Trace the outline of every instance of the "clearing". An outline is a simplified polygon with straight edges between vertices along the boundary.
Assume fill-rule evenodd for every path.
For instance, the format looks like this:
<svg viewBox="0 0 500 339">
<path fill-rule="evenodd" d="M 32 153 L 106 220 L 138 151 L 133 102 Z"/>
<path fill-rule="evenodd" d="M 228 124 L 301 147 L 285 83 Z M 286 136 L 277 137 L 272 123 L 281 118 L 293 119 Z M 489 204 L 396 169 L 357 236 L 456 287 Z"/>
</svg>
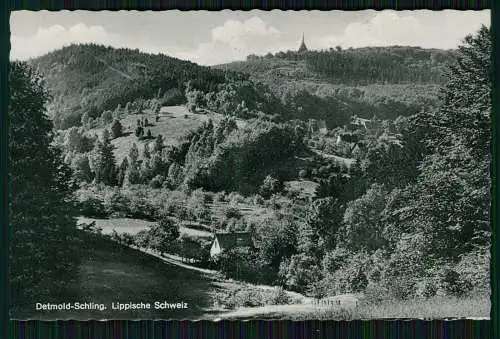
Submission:
<svg viewBox="0 0 500 339">
<path fill-rule="evenodd" d="M 147 229 L 156 222 L 141 220 L 142 219 L 123 218 L 101 219 L 82 217 L 78 217 L 77 224 L 88 224 L 92 222 L 96 222 L 96 227 L 102 228 L 102 234 L 111 234 L 113 230 L 120 234 L 127 233 L 134 235 L 138 233 L 139 231 Z M 199 230 L 186 227 L 181 225 L 179 228 L 180 233 L 191 237 L 200 238 L 208 238 L 213 237 L 211 233 L 207 231 Z"/>
<path fill-rule="evenodd" d="M 210 119 L 215 122 L 220 121 L 224 116 L 213 112 L 195 113 L 191 112 L 184 106 L 165 106 L 160 109 L 159 120 L 156 122 L 156 114 L 150 111 L 145 111 L 141 114 L 130 114 L 123 117 L 120 121 L 123 127 L 123 136 L 113 139 L 112 143 L 115 147 L 115 156 L 119 165 L 122 160 L 128 153 L 133 143 L 136 143 L 141 155 L 145 144 L 154 142 L 154 139 L 145 140 L 139 140 L 135 135 L 135 130 L 138 119 L 147 118 L 149 125 L 144 128 L 145 135 L 149 129 L 153 138 L 155 138 L 160 134 L 163 136 L 165 145 L 176 145 L 180 137 L 197 128 Z M 94 133 L 101 136 L 104 128 L 96 128 L 89 131 L 90 134 Z M 237 124 L 240 128 L 246 124 L 243 120 L 237 118 Z M 110 130 L 110 126 L 106 127 Z"/>
</svg>

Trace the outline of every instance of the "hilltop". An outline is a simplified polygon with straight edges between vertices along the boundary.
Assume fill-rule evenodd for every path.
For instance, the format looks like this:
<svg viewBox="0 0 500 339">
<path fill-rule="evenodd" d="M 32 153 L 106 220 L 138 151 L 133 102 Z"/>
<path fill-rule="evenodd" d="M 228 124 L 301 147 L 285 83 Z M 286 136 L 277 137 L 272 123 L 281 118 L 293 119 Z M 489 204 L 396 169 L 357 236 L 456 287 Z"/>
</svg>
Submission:
<svg viewBox="0 0 500 339">
<path fill-rule="evenodd" d="M 451 50 L 425 49 L 418 47 L 390 46 L 388 47 L 368 47 L 343 50 L 339 48 L 327 50 L 298 53 L 293 51 L 279 52 L 274 55 L 270 53 L 264 56 L 249 55 L 246 61 L 238 61 L 226 64 L 214 66 L 215 69 L 223 69 L 246 73 L 257 79 L 266 81 L 278 78 L 285 80 L 304 80 L 324 82 L 335 84 L 350 85 L 389 84 L 430 84 L 443 83 L 445 79 L 443 73 L 448 63 L 453 61 L 455 57 L 455 52 Z"/>
<path fill-rule="evenodd" d="M 248 74 L 252 80 L 261 82 L 268 86 L 276 96 L 286 103 L 292 102 L 297 107 L 303 106 L 301 102 L 294 102 L 298 94 L 303 96 L 312 95 L 314 100 L 336 102 L 333 106 L 335 111 L 346 111 L 348 115 L 357 115 L 367 118 L 377 117 L 393 119 L 401 115 L 406 116 L 414 114 L 423 109 L 428 110 L 438 105 L 438 92 L 446 80 L 445 71 L 447 65 L 455 60 L 456 52 L 452 50 L 424 49 L 417 47 L 389 46 L 391 47 L 369 47 L 343 50 L 339 48 L 321 51 L 309 51 L 305 53 L 290 51 L 262 56 L 249 55 L 246 61 L 240 61 L 214 66 L 213 69 L 221 69 Z"/>
<path fill-rule="evenodd" d="M 156 98 L 162 98 L 170 104 L 176 104 L 185 102 L 183 94 L 186 81 L 195 79 L 199 86 L 208 90 L 225 81 L 224 72 L 204 67 L 188 61 L 181 60 L 161 54 L 155 55 L 124 48 L 119 49 L 93 44 L 84 44 L 80 45 L 71 45 L 28 61 L 43 76 L 45 85 L 53 99 L 49 107 L 49 112 L 52 116 L 56 128 L 64 129 L 72 126 L 79 125 L 81 117 L 85 111 L 93 118 L 98 117 L 104 110 L 113 110 L 119 105 L 125 106 L 127 102 L 132 102 L 139 98 L 147 99 Z"/>
</svg>

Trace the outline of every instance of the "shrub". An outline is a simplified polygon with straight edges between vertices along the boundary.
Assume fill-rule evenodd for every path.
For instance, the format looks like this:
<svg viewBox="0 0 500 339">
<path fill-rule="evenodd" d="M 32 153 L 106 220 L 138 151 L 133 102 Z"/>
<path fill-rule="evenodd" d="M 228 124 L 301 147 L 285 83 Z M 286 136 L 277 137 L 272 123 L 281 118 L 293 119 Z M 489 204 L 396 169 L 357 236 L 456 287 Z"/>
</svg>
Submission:
<svg viewBox="0 0 500 339">
<path fill-rule="evenodd" d="M 272 194 L 277 193 L 281 190 L 282 186 L 282 185 L 278 179 L 271 177 L 273 176 L 267 175 L 259 189 L 259 193 L 265 198 L 269 198 Z"/>
<path fill-rule="evenodd" d="M 255 196 L 254 194 L 253 200 L 253 204 L 258 205 L 262 205 L 264 203 L 264 199 L 261 195 L 257 194 Z"/>
<path fill-rule="evenodd" d="M 164 183 L 165 179 L 164 177 L 160 175 L 156 175 L 153 179 L 151 179 L 150 183 L 150 187 L 155 188 L 161 188 L 163 185 L 163 181 Z"/>
<path fill-rule="evenodd" d="M 225 208 L 224 214 L 226 218 L 230 219 L 232 218 L 237 219 L 241 218 L 241 213 L 239 209 L 235 206 L 230 205 Z"/>
<path fill-rule="evenodd" d="M 281 305 L 288 304 L 292 301 L 291 300 L 290 296 L 286 293 L 282 287 L 276 287 L 273 291 L 270 298 L 269 303 L 273 305 Z"/>
<path fill-rule="evenodd" d="M 100 218 L 107 217 L 108 215 L 106 208 L 101 200 L 94 198 L 90 198 L 85 200 L 80 203 L 80 211 L 83 216 L 90 217 Z"/>
<path fill-rule="evenodd" d="M 228 200 L 231 204 L 236 205 L 236 204 L 244 202 L 244 197 L 240 194 L 237 192 L 231 192 L 228 197 Z"/>
<path fill-rule="evenodd" d="M 112 134 L 113 139 L 115 139 L 122 136 L 123 132 L 123 127 L 119 120 L 114 120 L 113 124 L 111 128 Z"/>
</svg>

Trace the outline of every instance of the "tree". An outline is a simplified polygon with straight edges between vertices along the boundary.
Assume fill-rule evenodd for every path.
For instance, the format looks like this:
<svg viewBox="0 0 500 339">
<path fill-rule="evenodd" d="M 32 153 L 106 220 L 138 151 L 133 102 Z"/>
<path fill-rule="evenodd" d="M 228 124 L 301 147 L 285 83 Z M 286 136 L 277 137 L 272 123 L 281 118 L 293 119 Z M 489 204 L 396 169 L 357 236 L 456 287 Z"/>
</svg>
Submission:
<svg viewBox="0 0 500 339">
<path fill-rule="evenodd" d="M 137 145 L 133 142 L 132 146 L 129 151 L 128 158 L 128 164 L 123 184 L 138 184 L 140 181 L 140 173 L 138 163 L 139 151 Z"/>
<path fill-rule="evenodd" d="M 162 253 L 168 251 L 171 244 L 180 236 L 179 227 L 174 220 L 168 217 L 164 216 L 159 222 L 151 227 L 149 231 L 152 247 Z"/>
<path fill-rule="evenodd" d="M 111 111 L 107 110 L 102 113 L 101 118 L 102 124 L 105 125 L 110 124 L 113 120 L 113 115 Z"/>
<path fill-rule="evenodd" d="M 182 176 L 183 172 L 182 168 L 178 163 L 174 162 L 170 165 L 170 166 L 168 170 L 168 180 L 171 186 L 173 187 L 177 187 L 182 182 L 183 178 Z"/>
<path fill-rule="evenodd" d="M 128 155 L 130 162 L 130 163 L 134 164 L 137 162 L 139 155 L 139 151 L 136 143 L 133 143 L 129 151 Z"/>
<path fill-rule="evenodd" d="M 120 105 L 119 103 L 113 112 L 113 118 L 116 120 L 120 120 L 121 118 L 121 113 L 122 107 L 121 109 L 121 104 Z"/>
<path fill-rule="evenodd" d="M 147 133 L 147 137 L 148 139 L 152 138 L 152 134 L 150 129 L 148 129 Z"/>
<path fill-rule="evenodd" d="M 156 139 L 155 142 L 154 151 L 160 155 L 164 147 L 164 143 L 163 136 L 160 134 L 159 134 Z"/>
<path fill-rule="evenodd" d="M 117 184 L 118 186 L 122 186 L 125 181 L 125 178 L 128 170 L 129 164 L 129 163 L 126 156 L 120 165 L 118 172 L 117 179 Z"/>
<path fill-rule="evenodd" d="M 123 135 L 123 127 L 119 120 L 114 120 L 112 127 L 111 127 L 113 139 L 115 139 Z"/>
<path fill-rule="evenodd" d="M 385 243 L 383 236 L 384 229 L 382 221 L 382 213 L 386 204 L 386 197 L 387 193 L 382 185 L 377 184 L 373 184 L 362 197 L 348 203 L 344 215 L 344 226 L 342 234 L 343 243 L 355 250 L 364 249 L 374 250 L 382 247 Z"/>
<path fill-rule="evenodd" d="M 269 198 L 272 194 L 279 192 L 281 188 L 281 184 L 279 180 L 269 175 L 267 176 L 266 176 L 262 184 L 259 189 L 259 192 L 261 196 L 265 198 Z"/>
<path fill-rule="evenodd" d="M 97 161 L 95 171 L 95 179 L 96 183 L 103 183 L 107 185 L 114 186 L 116 183 L 116 162 L 114 154 L 114 147 L 111 143 L 109 130 L 105 129 L 102 138 L 102 142 L 96 143 L 96 147 Z"/>
<path fill-rule="evenodd" d="M 135 130 L 135 136 L 138 138 L 142 138 L 144 135 L 144 131 L 143 127 L 139 126 L 137 126 Z"/>
<path fill-rule="evenodd" d="M 71 168 L 73 169 L 74 177 L 78 182 L 91 182 L 93 178 L 92 172 L 90 166 L 89 159 L 87 154 L 76 154 L 71 163 Z"/>
<path fill-rule="evenodd" d="M 90 119 L 88 112 L 84 112 L 81 117 L 81 123 L 84 128 L 88 129 L 89 127 L 89 117 Z"/>
<path fill-rule="evenodd" d="M 414 217 L 422 221 L 421 225 L 432 237 L 432 248 L 441 255 L 448 257 L 456 257 L 462 253 L 469 251 L 476 246 L 488 246 L 490 241 L 490 218 L 489 214 L 490 198 L 490 172 L 491 104 L 490 98 L 491 84 L 491 38 L 489 29 L 483 26 L 475 36 L 467 36 L 458 50 L 457 62 L 450 66 L 448 73 L 449 80 L 442 94 L 444 103 L 441 109 L 429 115 L 428 126 L 433 126 L 429 137 L 429 145 L 432 153 L 425 157 L 420 167 L 421 171 L 417 184 L 419 193 L 412 205 L 418 205 L 419 214 Z"/>
<path fill-rule="evenodd" d="M 147 142 L 144 146 L 143 151 L 143 159 L 146 160 L 151 158 L 151 153 L 149 148 L 149 144 Z"/>
<path fill-rule="evenodd" d="M 419 166 L 419 172 L 415 183 L 406 189 L 401 196 L 405 199 L 384 212 L 390 216 L 395 227 L 390 233 L 400 235 L 395 237 L 396 249 L 392 254 L 386 274 L 386 279 L 400 295 L 408 295 L 409 290 L 414 292 L 417 284 L 416 277 L 422 278 L 429 274 L 432 279 L 438 279 L 440 268 L 443 264 L 452 265 L 461 257 L 470 253 L 488 254 L 491 234 L 489 210 L 490 206 L 490 153 L 491 77 L 491 42 L 489 30 L 483 26 L 475 36 L 468 36 L 458 50 L 456 62 L 449 67 L 448 74 L 449 79 L 441 94 L 443 103 L 439 109 L 425 114 L 422 118 L 427 128 L 427 142 L 425 155 Z M 443 280 L 458 280 L 453 272 Z"/>
<path fill-rule="evenodd" d="M 9 256 L 9 277 L 12 305 L 28 305 L 35 300 L 45 299 L 56 295 L 60 297 L 68 293 L 69 286 L 76 277 L 79 260 L 77 253 L 77 232 L 75 218 L 77 214 L 72 196 L 74 188 L 71 183 L 71 170 L 63 163 L 61 152 L 53 143 L 52 122 L 48 119 L 45 107 L 49 97 L 40 78 L 25 62 L 15 62 L 10 65 L 9 82 L 10 98 L 8 110 L 9 118 L 9 212 L 12 231 L 11 246 Z"/>
</svg>

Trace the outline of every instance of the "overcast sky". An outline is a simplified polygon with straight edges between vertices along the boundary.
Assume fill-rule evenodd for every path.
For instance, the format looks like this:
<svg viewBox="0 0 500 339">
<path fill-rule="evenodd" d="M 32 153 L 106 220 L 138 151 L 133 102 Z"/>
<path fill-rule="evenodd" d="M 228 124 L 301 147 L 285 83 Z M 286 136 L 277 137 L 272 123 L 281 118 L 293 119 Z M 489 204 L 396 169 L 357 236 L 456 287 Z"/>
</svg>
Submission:
<svg viewBox="0 0 500 339">
<path fill-rule="evenodd" d="M 123 11 L 116 12 L 64 11 L 55 12 L 43 11 L 16 11 L 11 14 L 11 59 L 25 59 L 38 56 L 70 44 L 90 42 L 117 47 L 137 48 L 146 52 L 161 53 L 203 64 L 210 65 L 245 59 L 248 54 L 264 54 L 281 50 L 297 49 L 303 32 L 309 49 L 325 49 L 339 45 L 347 47 L 401 45 L 448 49 L 457 47 L 464 36 L 475 31 L 482 25 L 490 26 L 490 11 L 431 11 L 427 10 L 411 11 L 383 11 L 377 12 L 372 10 L 352 12 L 338 11 L 323 12 L 317 11 L 225 11 L 218 12 L 197 11 L 187 12 L 175 11 L 153 12 Z"/>
</svg>

